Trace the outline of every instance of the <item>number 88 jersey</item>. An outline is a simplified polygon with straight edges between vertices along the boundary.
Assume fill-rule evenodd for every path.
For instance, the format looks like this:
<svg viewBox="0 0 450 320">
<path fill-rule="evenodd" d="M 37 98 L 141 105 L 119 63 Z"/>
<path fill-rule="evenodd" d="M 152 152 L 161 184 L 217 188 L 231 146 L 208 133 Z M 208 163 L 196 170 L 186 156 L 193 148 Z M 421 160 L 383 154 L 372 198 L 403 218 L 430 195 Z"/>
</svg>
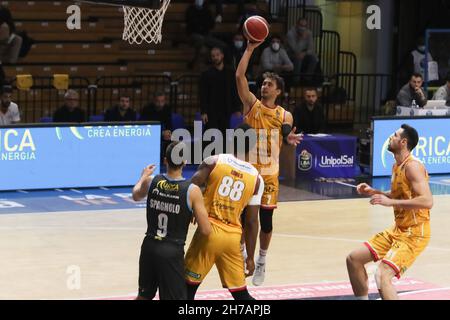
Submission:
<svg viewBox="0 0 450 320">
<path fill-rule="evenodd" d="M 248 205 L 254 194 L 259 174 L 256 168 L 250 164 L 235 157 L 229 154 L 220 154 L 214 167 L 208 177 L 204 194 L 204 200 L 205 206 L 208 212 L 210 221 L 231 231 L 241 232 L 242 229 L 240 221 L 240 216 L 244 208 Z"/>
</svg>

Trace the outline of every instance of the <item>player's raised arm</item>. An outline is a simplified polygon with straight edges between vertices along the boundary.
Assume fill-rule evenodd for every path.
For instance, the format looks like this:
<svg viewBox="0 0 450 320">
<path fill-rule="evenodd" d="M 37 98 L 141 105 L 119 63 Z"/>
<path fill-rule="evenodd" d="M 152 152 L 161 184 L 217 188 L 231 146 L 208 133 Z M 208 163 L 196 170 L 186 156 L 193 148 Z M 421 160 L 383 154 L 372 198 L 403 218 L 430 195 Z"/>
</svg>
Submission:
<svg viewBox="0 0 450 320">
<path fill-rule="evenodd" d="M 141 176 L 139 180 L 133 188 L 132 193 L 133 200 L 138 201 L 142 200 L 147 196 L 150 185 L 153 178 L 153 176 L 152 175 L 156 168 L 156 165 L 149 165 L 143 169 Z"/>
<path fill-rule="evenodd" d="M 255 95 L 249 90 L 248 82 L 246 78 L 246 73 L 250 59 L 252 55 L 255 48 L 259 46 L 262 42 L 253 43 L 249 41 L 247 43 L 247 47 L 238 65 L 236 72 L 236 84 L 239 96 L 242 102 L 243 106 L 243 115 L 247 114 L 252 105 L 255 103 L 256 99 Z"/>
<path fill-rule="evenodd" d="M 189 195 L 189 199 L 192 204 L 193 213 L 200 232 L 205 236 L 209 235 L 211 231 L 211 225 L 208 219 L 208 213 L 204 205 L 203 197 L 202 193 L 200 189 L 197 185 L 191 185 L 191 189 Z"/>
</svg>

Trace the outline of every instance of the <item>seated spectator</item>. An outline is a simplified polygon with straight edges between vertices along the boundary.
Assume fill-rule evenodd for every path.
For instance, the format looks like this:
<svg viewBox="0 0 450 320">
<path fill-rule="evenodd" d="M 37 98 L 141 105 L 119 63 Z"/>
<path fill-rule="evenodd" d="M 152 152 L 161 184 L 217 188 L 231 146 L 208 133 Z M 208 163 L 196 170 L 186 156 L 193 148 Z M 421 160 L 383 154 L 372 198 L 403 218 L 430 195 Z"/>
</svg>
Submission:
<svg viewBox="0 0 450 320">
<path fill-rule="evenodd" d="M 79 94 L 74 90 L 68 89 L 64 96 L 64 105 L 55 111 L 53 118 L 53 122 L 69 122 L 67 123 L 74 122 L 85 122 L 86 118 L 85 117 L 85 113 L 79 106 Z"/>
<path fill-rule="evenodd" d="M 339 84 L 336 77 L 332 77 L 329 81 L 329 85 L 326 89 L 325 87 L 323 93 L 321 100 L 323 104 L 328 105 L 342 105 L 346 104 L 346 103 L 349 98 L 346 89 L 339 85 Z"/>
<path fill-rule="evenodd" d="M 427 99 L 424 92 L 422 88 L 423 80 L 421 73 L 414 73 L 411 77 L 409 82 L 401 88 L 397 96 L 396 102 L 398 106 L 402 106 L 409 107 L 413 105 L 413 100 L 415 103 L 418 107 L 422 108 L 427 104 Z"/>
<path fill-rule="evenodd" d="M 145 105 L 142 110 L 139 120 L 144 121 L 157 121 L 161 123 L 162 137 L 163 145 L 162 154 L 165 154 L 165 150 L 171 141 L 171 132 L 172 128 L 171 119 L 171 113 L 172 113 L 170 105 L 167 104 L 165 94 L 161 92 L 156 92 L 154 95 L 153 102 Z"/>
<path fill-rule="evenodd" d="M 17 104 L 11 101 L 11 97 L 12 91 L 11 87 L 5 87 L 0 88 L 0 96 L 1 100 L 0 111 L 0 125 L 8 125 L 20 122 L 20 116 L 19 109 Z"/>
<path fill-rule="evenodd" d="M 308 134 L 312 134 L 321 133 L 325 132 L 326 123 L 324 111 L 322 106 L 318 103 L 318 99 L 317 90 L 314 88 L 308 88 L 304 90 L 304 101 L 300 105 L 295 108 L 293 117 L 294 119 L 294 126 L 297 132 L 302 132 Z"/>
<path fill-rule="evenodd" d="M 249 3 L 243 11 L 239 18 L 237 26 L 238 30 L 238 33 L 242 33 L 243 24 L 249 17 L 257 15 L 265 17 L 264 16 L 264 14 L 259 10 L 257 5 L 256 2 L 251 2 L 253 3 Z"/>
<path fill-rule="evenodd" d="M 217 23 L 221 23 L 223 20 L 223 4 L 224 0 L 215 0 L 216 6 L 216 12 L 215 22 Z M 237 3 L 238 8 L 237 9 L 239 15 L 242 15 L 244 11 L 244 4 L 245 0 L 229 0 L 226 2 L 231 3 Z"/>
<path fill-rule="evenodd" d="M 286 51 L 281 44 L 281 38 L 275 34 L 271 39 L 270 46 L 265 48 L 262 53 L 260 62 L 263 73 L 268 71 L 270 72 L 274 72 L 285 78 L 286 80 L 290 78 L 290 72 L 292 72 L 294 68 L 292 61 L 290 60 Z M 287 90 L 289 93 L 289 87 L 287 84 Z"/>
<path fill-rule="evenodd" d="M 221 48 L 216 47 L 211 49 L 210 55 L 212 64 L 211 67 L 201 73 L 200 77 L 199 90 L 200 110 L 203 123 L 207 129 L 214 128 L 219 129 L 225 137 L 226 130 L 229 126 L 229 121 L 231 114 L 240 115 L 241 109 L 241 102 L 239 98 L 236 86 L 235 70 L 224 64 L 224 54 Z"/>
<path fill-rule="evenodd" d="M 398 80 L 402 83 L 408 80 L 413 73 L 418 73 L 422 75 L 422 78 L 425 78 L 425 62 L 427 61 L 428 63 L 434 61 L 432 56 L 430 52 L 425 53 L 426 48 L 425 43 L 425 39 L 423 36 L 419 36 L 416 41 L 415 46 L 407 55 L 402 61 L 399 70 Z M 430 71 L 428 71 L 428 79 L 430 82 Z"/>
<path fill-rule="evenodd" d="M 236 70 L 242 56 L 246 49 L 247 41 L 241 33 L 236 33 L 233 37 L 233 44 L 230 51 L 231 55 L 231 66 Z M 247 68 L 247 74 L 246 72 L 247 79 L 254 79 L 254 68 L 256 60 L 257 55 L 252 55 Z"/>
<path fill-rule="evenodd" d="M 130 103 L 130 97 L 127 95 L 121 95 L 119 100 L 119 104 L 111 108 L 106 111 L 104 119 L 105 121 L 118 122 L 136 121 L 136 111 L 131 108 Z"/>
<path fill-rule="evenodd" d="M 3 6 L 0 6 L 0 87 L 4 85 L 5 80 L 5 76 L 4 71 L 1 65 L 4 63 L 8 63 L 12 64 L 17 62 L 17 61 L 22 43 L 22 38 L 18 35 L 16 33 L 15 25 L 10 12 L 9 9 Z"/>
<path fill-rule="evenodd" d="M 314 74 L 317 67 L 318 61 L 314 48 L 314 42 L 312 34 L 312 31 L 307 28 L 307 21 L 304 17 L 297 20 L 297 24 L 289 30 L 287 34 L 287 44 L 288 52 L 294 65 L 295 84 L 299 84 L 301 78 L 301 74 Z"/>
<path fill-rule="evenodd" d="M 434 94 L 432 99 L 435 100 L 445 100 L 447 106 L 450 106 L 450 72 L 448 72 L 446 76 L 446 84 L 440 87 L 439 88 Z"/>
<path fill-rule="evenodd" d="M 425 40 L 423 36 L 422 36 L 418 38 L 415 49 L 411 51 L 409 59 L 409 63 L 410 65 L 409 70 L 413 72 L 409 73 L 420 73 L 424 78 L 425 72 L 425 59 L 428 63 L 429 62 L 433 61 L 433 57 L 431 56 L 430 52 L 425 52 L 426 49 L 425 44 Z"/>
<path fill-rule="evenodd" d="M 194 4 L 190 5 L 187 9 L 185 14 L 186 30 L 191 44 L 195 49 L 195 53 L 193 59 L 188 64 L 188 68 L 192 69 L 198 61 L 201 49 L 205 46 L 210 48 L 215 46 L 225 48 L 226 44 L 212 35 L 211 31 L 214 27 L 215 22 L 212 16 L 211 10 L 210 10 L 206 1 L 202 0 L 195 0 Z"/>
</svg>

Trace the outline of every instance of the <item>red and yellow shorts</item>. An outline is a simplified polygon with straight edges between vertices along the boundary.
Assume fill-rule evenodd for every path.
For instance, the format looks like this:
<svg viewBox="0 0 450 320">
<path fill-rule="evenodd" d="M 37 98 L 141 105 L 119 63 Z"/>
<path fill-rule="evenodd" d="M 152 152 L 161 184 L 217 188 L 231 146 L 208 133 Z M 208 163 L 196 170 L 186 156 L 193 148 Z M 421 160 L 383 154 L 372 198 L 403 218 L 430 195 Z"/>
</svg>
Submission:
<svg viewBox="0 0 450 320">
<path fill-rule="evenodd" d="M 215 263 L 223 286 L 231 291 L 239 291 L 246 288 L 244 265 L 244 261 L 240 249 L 241 231 L 230 232 L 211 222 L 212 230 L 210 235 L 206 237 L 197 232 L 195 233 L 185 257 L 185 278 L 188 283 L 200 284 L 209 272 Z"/>
<path fill-rule="evenodd" d="M 405 229 L 394 226 L 384 231 L 377 234 L 368 241 L 364 243 L 371 252 L 375 262 L 380 260 L 390 266 L 395 272 L 396 277 L 400 278 L 412 264 L 429 243 L 430 237 L 430 226 L 429 222 L 425 222 L 418 225 Z"/>
</svg>

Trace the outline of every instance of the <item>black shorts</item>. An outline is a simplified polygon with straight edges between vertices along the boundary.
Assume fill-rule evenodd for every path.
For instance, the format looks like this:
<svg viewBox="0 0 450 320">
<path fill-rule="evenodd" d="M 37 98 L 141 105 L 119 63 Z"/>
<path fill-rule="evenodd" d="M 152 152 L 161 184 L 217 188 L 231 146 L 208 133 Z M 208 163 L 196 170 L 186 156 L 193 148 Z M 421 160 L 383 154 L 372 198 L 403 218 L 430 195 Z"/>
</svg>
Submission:
<svg viewBox="0 0 450 320">
<path fill-rule="evenodd" d="M 149 299 L 153 299 L 159 287 L 159 299 L 164 300 L 187 300 L 187 289 L 184 277 L 185 270 L 184 261 L 184 246 L 167 241 L 161 241 L 146 237 L 142 243 L 139 264 L 139 296 Z"/>
</svg>

